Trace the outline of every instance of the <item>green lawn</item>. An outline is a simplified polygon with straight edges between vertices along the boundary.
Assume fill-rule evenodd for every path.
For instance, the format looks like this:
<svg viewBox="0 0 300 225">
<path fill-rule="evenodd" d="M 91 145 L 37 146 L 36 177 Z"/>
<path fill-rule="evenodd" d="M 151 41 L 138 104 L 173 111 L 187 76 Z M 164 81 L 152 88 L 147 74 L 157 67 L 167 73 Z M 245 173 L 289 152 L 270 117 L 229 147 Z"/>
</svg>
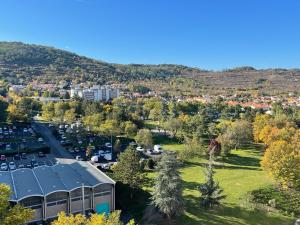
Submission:
<svg viewBox="0 0 300 225">
<path fill-rule="evenodd" d="M 199 183 L 204 181 L 203 168 L 207 160 L 199 158 L 187 161 L 181 170 L 182 177 L 184 182 L 185 213 L 174 222 L 177 224 L 192 225 L 196 224 L 215 225 L 277 225 L 294 224 L 292 218 L 286 217 L 280 214 L 271 213 L 255 210 L 251 210 L 247 201 L 247 193 L 252 190 L 256 189 L 260 187 L 272 184 L 273 182 L 260 167 L 259 163 L 261 156 L 259 151 L 253 147 L 246 149 L 240 149 L 232 152 L 232 156 L 228 157 L 224 162 L 216 162 L 216 172 L 215 176 L 227 196 L 223 202 L 222 206 L 210 211 L 204 210 L 199 206 L 199 194 L 198 189 Z M 178 151 L 182 150 L 182 145 L 176 141 L 163 137 L 155 137 L 155 143 L 160 143 L 165 150 L 173 150 Z M 150 173 L 148 177 L 153 178 L 156 174 Z"/>
</svg>

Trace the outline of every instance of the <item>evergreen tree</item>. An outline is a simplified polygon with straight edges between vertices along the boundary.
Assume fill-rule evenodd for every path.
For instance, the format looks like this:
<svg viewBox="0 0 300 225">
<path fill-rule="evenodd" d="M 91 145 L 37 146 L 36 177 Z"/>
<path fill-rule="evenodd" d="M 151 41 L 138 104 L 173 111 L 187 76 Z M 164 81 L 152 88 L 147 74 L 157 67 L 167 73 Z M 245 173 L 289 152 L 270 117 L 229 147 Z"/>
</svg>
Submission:
<svg viewBox="0 0 300 225">
<path fill-rule="evenodd" d="M 214 173 L 213 164 L 214 160 L 213 158 L 214 152 L 212 149 L 209 154 L 209 163 L 206 169 L 205 174 L 205 180 L 206 182 L 200 185 L 199 190 L 201 194 L 200 201 L 202 206 L 206 208 L 210 208 L 214 206 L 215 205 L 219 205 L 221 200 L 225 198 L 226 197 L 223 193 L 223 189 L 220 188 L 218 182 L 214 180 Z"/>
<path fill-rule="evenodd" d="M 162 213 L 166 215 L 169 219 L 174 216 L 179 215 L 183 212 L 182 184 L 182 180 L 179 174 L 178 170 L 179 164 L 173 154 L 165 154 L 163 156 L 158 164 L 158 175 L 156 179 L 156 184 L 153 191 L 152 196 L 152 202 Z"/>
<path fill-rule="evenodd" d="M 144 176 L 140 165 L 140 158 L 137 152 L 132 147 L 128 147 L 125 151 L 120 154 L 118 158 L 118 162 L 114 168 L 113 171 L 115 180 L 128 185 L 131 187 L 131 193 L 130 194 L 132 200 L 133 196 L 133 191 L 132 189 L 137 188 L 142 184 Z"/>
</svg>

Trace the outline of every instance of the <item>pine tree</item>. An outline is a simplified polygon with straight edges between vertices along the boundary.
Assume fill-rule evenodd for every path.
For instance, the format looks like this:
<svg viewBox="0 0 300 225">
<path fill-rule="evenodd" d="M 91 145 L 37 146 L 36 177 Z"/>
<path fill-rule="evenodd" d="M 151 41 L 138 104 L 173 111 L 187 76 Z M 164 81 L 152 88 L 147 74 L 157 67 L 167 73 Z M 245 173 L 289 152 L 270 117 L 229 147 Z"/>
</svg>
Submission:
<svg viewBox="0 0 300 225">
<path fill-rule="evenodd" d="M 206 182 L 200 185 L 199 190 L 201 194 L 200 201 L 202 206 L 206 208 L 210 208 L 214 206 L 215 205 L 219 205 L 221 200 L 225 198 L 226 197 L 223 193 L 223 189 L 220 188 L 218 182 L 214 180 L 214 172 L 213 165 L 214 159 L 213 157 L 214 151 L 212 150 L 209 155 L 209 163 L 206 169 L 205 174 L 205 180 Z"/>
<path fill-rule="evenodd" d="M 180 176 L 178 171 L 179 163 L 176 159 L 173 154 L 165 154 L 163 156 L 158 164 L 158 175 L 156 179 L 156 183 L 152 195 L 152 202 L 159 210 L 161 212 L 166 215 L 169 219 L 174 216 L 179 215 L 183 212 L 182 184 L 182 180 Z"/>
</svg>

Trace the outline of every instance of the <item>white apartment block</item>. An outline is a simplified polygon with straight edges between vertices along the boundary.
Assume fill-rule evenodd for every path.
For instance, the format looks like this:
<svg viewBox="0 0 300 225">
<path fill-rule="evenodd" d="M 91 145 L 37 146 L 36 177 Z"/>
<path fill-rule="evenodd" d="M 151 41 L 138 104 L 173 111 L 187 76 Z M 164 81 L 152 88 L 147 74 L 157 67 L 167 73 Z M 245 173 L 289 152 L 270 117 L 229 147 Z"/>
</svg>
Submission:
<svg viewBox="0 0 300 225">
<path fill-rule="evenodd" d="M 111 100 L 120 96 L 120 92 L 119 89 L 110 87 L 111 86 L 102 86 L 94 85 L 93 87 L 89 88 L 81 88 L 77 86 L 71 88 L 71 95 L 70 93 L 71 98 L 78 97 L 82 98 L 89 101 L 107 101 Z"/>
</svg>

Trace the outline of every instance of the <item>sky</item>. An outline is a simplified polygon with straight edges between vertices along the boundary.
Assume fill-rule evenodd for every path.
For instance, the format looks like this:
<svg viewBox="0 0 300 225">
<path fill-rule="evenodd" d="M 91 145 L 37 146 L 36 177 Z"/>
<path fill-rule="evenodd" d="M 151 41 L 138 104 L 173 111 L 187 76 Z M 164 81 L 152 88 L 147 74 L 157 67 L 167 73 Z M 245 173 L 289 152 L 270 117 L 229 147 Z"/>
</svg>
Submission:
<svg viewBox="0 0 300 225">
<path fill-rule="evenodd" d="M 0 41 L 14 41 L 51 46 L 74 52 L 78 54 L 109 62 L 127 64 L 131 63 L 148 64 L 158 64 L 165 63 L 186 65 L 211 70 L 218 70 L 241 66 L 253 66 L 257 68 L 300 68 L 300 0 L 294 0 L 135 0 L 1 0 L 0 7 Z"/>
</svg>

